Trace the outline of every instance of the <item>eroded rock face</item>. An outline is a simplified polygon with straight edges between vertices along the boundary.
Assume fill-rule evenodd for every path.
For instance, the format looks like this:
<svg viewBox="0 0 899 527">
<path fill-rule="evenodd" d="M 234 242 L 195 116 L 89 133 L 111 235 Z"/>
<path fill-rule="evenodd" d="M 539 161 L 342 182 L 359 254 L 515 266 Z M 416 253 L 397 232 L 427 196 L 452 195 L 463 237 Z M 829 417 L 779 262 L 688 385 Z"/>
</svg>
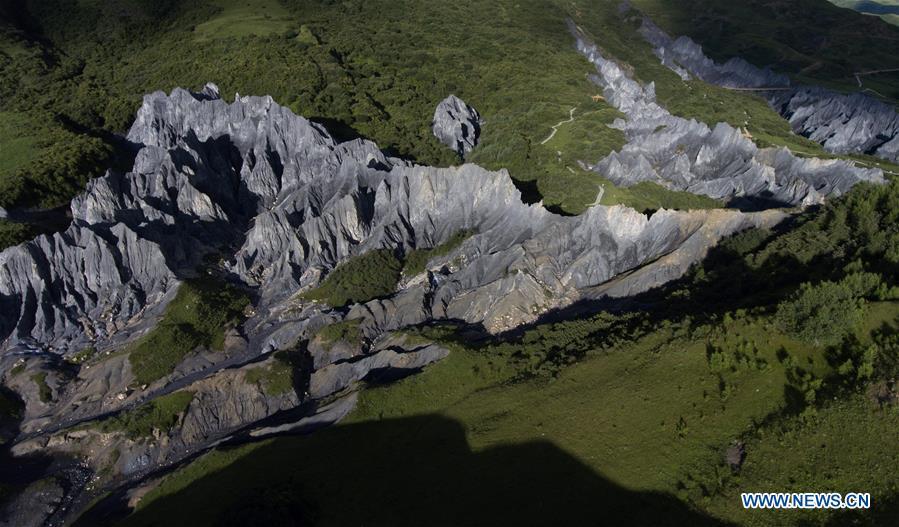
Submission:
<svg viewBox="0 0 899 527">
<path fill-rule="evenodd" d="M 840 154 L 857 153 L 871 154 L 894 162 L 899 161 L 899 115 L 894 107 L 863 93 L 844 94 L 818 87 L 806 86 L 793 86 L 787 76 L 754 66 L 739 58 L 733 58 L 720 65 L 705 55 L 700 45 L 684 35 L 673 39 L 645 17 L 639 32 L 653 47 L 661 62 L 686 80 L 694 76 L 710 83 L 730 88 L 772 88 L 758 93 L 766 98 L 770 105 L 789 121 L 795 132 L 821 144 L 827 151 Z"/>
<path fill-rule="evenodd" d="M 0 315 L 7 350 L 40 349 L 65 354 L 76 352 L 88 343 L 127 337 L 132 324 L 166 303 L 181 277 L 188 275 L 208 251 L 224 255 L 224 271 L 258 293 L 257 313 L 246 325 L 251 338 L 260 326 L 271 326 L 272 313 L 293 302 L 296 292 L 318 284 L 334 266 L 360 253 L 383 248 L 403 250 L 439 245 L 461 230 L 477 233 L 435 266 L 427 278 L 411 282 L 393 298 L 374 302 L 357 311 L 377 333 L 431 318 L 458 318 L 499 331 L 533 320 L 538 314 L 576 298 L 578 289 L 598 285 L 675 249 L 689 237 L 704 214 L 661 211 L 650 219 L 625 207 L 596 206 L 577 218 L 556 217 L 539 205 L 525 205 L 505 171 L 491 172 L 474 165 L 446 168 L 415 166 L 384 155 L 373 143 L 360 140 L 337 144 L 325 130 L 275 103 L 268 97 L 239 97 L 232 103 L 176 88 L 170 96 L 160 92 L 148 95 L 127 138 L 142 145 L 131 173 L 111 173 L 90 182 L 85 193 L 72 201 L 73 225 L 62 233 L 1 252 L 0 292 L 7 307 Z M 742 228 L 772 221 L 766 216 L 738 215 Z M 718 180 L 722 185 L 739 186 L 741 180 Z M 270 342 L 269 351 L 288 342 Z M 724 143 L 731 136 L 710 136 Z"/>
<path fill-rule="evenodd" d="M 476 110 L 454 95 L 450 95 L 438 104 L 433 117 L 432 128 L 434 134 L 440 142 L 458 153 L 463 159 L 478 143 L 482 121 Z"/>
<path fill-rule="evenodd" d="M 627 207 L 595 205 L 579 217 L 554 216 L 539 204 L 526 205 L 505 171 L 492 172 L 471 164 L 448 168 L 418 166 L 384 155 L 371 141 L 336 142 L 322 127 L 294 114 L 267 97 L 238 97 L 228 104 L 210 88 L 199 94 L 180 89 L 147 95 L 127 138 L 141 146 L 130 173 L 111 172 L 90 182 L 85 192 L 72 202 L 73 224 L 63 233 L 42 237 L 0 253 L 0 340 L 5 356 L 0 358 L 4 381 L 25 395 L 26 410 L 15 452 L 23 453 L 47 449 L 79 456 L 97 452 L 95 472 L 110 466 L 126 479 L 172 463 L 237 433 L 262 434 L 292 426 L 279 421 L 285 414 L 316 405 L 373 374 L 405 374 L 444 357 L 448 351 L 434 345 L 407 344 L 394 331 L 429 320 L 460 319 L 497 333 L 533 321 L 542 314 L 586 297 L 632 295 L 678 277 L 722 237 L 753 226 L 770 227 L 786 216 L 781 210 L 750 214 L 732 210 L 682 212 L 661 210 L 649 217 Z M 223 352 L 189 357 L 168 376 L 147 386 L 135 386 L 127 357 L 114 354 L 87 367 L 61 371 L 58 356 L 70 357 L 90 345 L 105 351 L 119 349 L 151 327 L 181 284 L 209 254 L 217 256 L 219 273 L 254 293 L 254 306 Z M 297 293 L 317 285 L 341 262 L 376 249 L 403 251 L 440 245 L 461 231 L 474 233 L 453 251 L 429 261 L 424 272 L 404 278 L 391 296 L 337 309 L 299 299 Z M 134 409 L 154 398 L 184 388 L 195 396 L 173 429 L 143 440 L 91 430 L 72 430 L 73 425 Z M 276 350 L 289 350 L 307 360 L 294 389 L 274 394 L 246 377 L 249 370 L 269 364 Z M 356 318 L 363 342 L 319 351 L 310 340 L 322 325 Z M 30 376 L 32 370 L 45 372 L 52 399 L 44 403 Z M 11 368 L 24 354 L 28 370 L 10 382 Z M 309 422 L 326 422 L 330 417 L 319 415 Z"/>
<path fill-rule="evenodd" d="M 29 350 L 47 349 L 65 353 L 73 343 L 83 344 L 92 339 L 102 339 L 118 331 L 147 307 L 156 304 L 178 282 L 158 244 L 141 236 L 124 223 L 90 226 L 74 225 L 64 232 L 38 238 L 0 253 L 0 334 L 9 346 Z"/>
<path fill-rule="evenodd" d="M 630 186 L 644 181 L 653 182 L 674 190 L 685 191 L 731 202 L 749 200 L 765 206 L 789 206 L 817 204 L 828 196 L 839 196 L 860 181 L 883 182 L 883 173 L 878 169 L 859 168 L 846 161 L 797 158 L 786 149 L 758 148 L 744 132 L 723 122 L 711 127 L 698 121 L 674 116 L 656 102 L 654 83 L 644 86 L 633 79 L 615 62 L 603 56 L 578 28 L 571 24 L 578 48 L 596 67 L 598 73 L 591 78 L 603 89 L 605 99 L 627 116 L 615 121 L 612 126 L 623 131 L 628 141 L 620 151 L 611 154 L 590 167 L 619 186 Z M 718 69 L 714 78 L 722 82 L 740 82 L 757 83 L 778 82 L 778 77 L 770 72 L 752 70 L 748 63 L 734 61 Z M 708 62 L 704 57 L 678 63 L 684 67 L 700 67 Z M 672 51 L 663 47 L 662 60 L 671 66 Z M 671 50 L 682 49 L 672 43 Z"/>
</svg>

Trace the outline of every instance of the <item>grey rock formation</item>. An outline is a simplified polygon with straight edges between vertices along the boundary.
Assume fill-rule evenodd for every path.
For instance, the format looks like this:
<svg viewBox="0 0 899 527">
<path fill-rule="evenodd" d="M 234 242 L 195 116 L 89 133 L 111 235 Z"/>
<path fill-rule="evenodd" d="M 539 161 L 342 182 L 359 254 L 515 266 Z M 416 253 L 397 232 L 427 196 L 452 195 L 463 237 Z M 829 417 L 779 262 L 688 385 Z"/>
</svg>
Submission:
<svg viewBox="0 0 899 527">
<path fill-rule="evenodd" d="M 24 489 L 17 499 L 9 503 L 4 504 L 3 510 L 0 510 L 0 527 L 40 527 L 45 525 L 45 520 L 53 514 L 60 506 L 65 496 L 65 491 L 62 484 L 54 478 L 50 477 L 34 482 Z"/>
<path fill-rule="evenodd" d="M 460 258 L 461 268 L 438 273 L 399 292 L 396 297 L 367 306 L 378 332 L 434 317 L 460 318 L 496 330 L 509 329 L 576 295 L 576 289 L 597 285 L 675 249 L 688 235 L 683 225 L 696 223 L 690 213 L 661 212 L 650 219 L 623 207 L 596 206 L 578 218 L 561 218 L 536 205 L 524 205 L 506 172 L 490 172 L 473 165 L 442 169 L 411 165 L 383 155 L 371 142 L 357 141 L 338 144 L 322 129 L 264 97 L 243 97 L 230 104 L 179 90 L 148 95 L 127 138 L 143 145 L 131 173 L 110 173 L 89 183 L 87 191 L 72 202 L 73 225 L 65 232 L 1 252 L 0 293 L 6 306 L 0 319 L 6 349 L 74 353 L 90 342 L 103 344 L 117 334 L 127 337 L 134 323 L 161 310 L 182 276 L 189 275 L 206 251 L 226 252 L 226 271 L 258 293 L 257 315 L 246 324 L 252 337 L 296 292 L 315 285 L 337 264 L 363 252 L 381 248 L 408 249 L 438 245 L 462 229 L 478 232 L 444 261 Z M 746 215 L 746 226 L 764 220 Z M 709 135 L 722 143 L 732 136 Z"/>
<path fill-rule="evenodd" d="M 166 264 L 164 255 L 157 244 L 140 236 L 123 223 L 93 228 L 75 225 L 62 233 L 39 237 L 35 240 L 0 252 L 0 333 L 7 343 L 26 350 L 69 351 L 73 342 L 82 345 L 91 339 L 103 339 L 127 325 L 130 320 L 164 297 L 178 282 Z"/>
<path fill-rule="evenodd" d="M 617 185 L 628 186 L 645 181 L 657 183 L 671 189 L 690 192 L 728 201 L 746 199 L 777 206 L 809 205 L 822 202 L 826 196 L 838 196 L 860 181 L 883 182 L 882 170 L 857 168 L 847 161 L 798 158 L 785 149 L 760 149 L 741 131 L 724 122 L 711 127 L 703 123 L 674 116 L 656 102 L 654 83 L 643 86 L 633 79 L 614 61 L 605 57 L 572 23 L 571 28 L 577 39 L 577 47 L 598 69 L 592 78 L 603 90 L 605 99 L 627 116 L 615 121 L 612 126 L 624 132 L 627 142 L 620 151 L 614 152 L 591 167 Z M 759 72 L 755 78 L 748 64 L 735 61 L 719 71 L 719 81 L 735 82 L 778 82 L 771 72 Z M 706 64 L 697 59 L 685 65 Z M 670 55 L 662 53 L 663 60 L 668 61 Z"/>
<path fill-rule="evenodd" d="M 90 182 L 85 192 L 72 201 L 72 225 L 62 233 L 41 237 L 0 253 L 0 373 L 6 374 L 19 359 L 47 373 L 53 400 L 44 403 L 27 376 L 8 383 L 25 396 L 26 418 L 13 451 L 94 452 L 98 463 L 114 463 L 114 473 L 132 479 L 258 426 L 272 431 L 266 420 L 318 404 L 375 373 L 406 374 L 443 357 L 448 351 L 437 346 L 407 344 L 394 330 L 433 319 L 460 319 L 498 333 L 535 320 L 543 313 L 589 297 L 637 294 L 679 276 L 721 238 L 753 226 L 771 227 L 786 216 L 780 210 L 749 214 L 733 210 L 680 212 L 661 210 L 649 217 L 626 207 L 595 205 L 579 217 L 555 216 L 538 204 L 526 205 L 505 171 L 492 172 L 471 164 L 448 168 L 418 166 L 384 155 L 373 143 L 360 140 L 338 143 L 322 128 L 263 97 L 238 97 L 230 104 L 214 95 L 177 89 L 168 95 L 160 92 L 146 96 L 127 139 L 141 145 L 130 173 L 111 172 Z M 104 353 L 120 348 L 151 327 L 183 281 L 211 254 L 222 260 L 217 271 L 254 293 L 253 310 L 222 353 L 194 353 L 162 381 L 136 388 L 126 356 L 114 356 L 65 372 L 58 357 L 69 357 L 89 344 Z M 440 245 L 462 230 L 475 233 L 450 253 L 433 259 L 419 275 L 406 277 L 391 296 L 337 310 L 302 299 L 297 293 L 318 285 L 337 264 L 382 247 L 400 251 Z M 71 428 L 88 420 L 134 409 L 147 400 L 182 388 L 194 392 L 194 399 L 175 428 L 145 441 Z M 288 349 L 307 358 L 297 390 L 275 395 L 246 379 L 246 372 L 275 360 L 264 354 Z M 358 319 L 364 343 L 319 349 L 311 338 L 321 326 L 347 319 Z"/>
<path fill-rule="evenodd" d="M 843 94 L 818 87 L 801 86 L 789 91 L 770 92 L 766 95 L 769 103 L 789 121 L 793 130 L 802 135 L 823 145 L 828 152 L 871 154 L 895 162 L 899 162 L 899 115 L 894 108 L 864 93 Z"/>
<path fill-rule="evenodd" d="M 722 64 L 716 63 L 704 54 L 700 45 L 688 37 L 684 36 L 673 39 L 652 22 L 649 18 L 644 17 L 639 32 L 654 47 L 654 52 L 664 65 L 676 72 L 686 81 L 693 75 L 709 83 L 732 88 L 755 88 L 768 87 L 779 88 L 791 86 L 789 77 L 774 72 L 768 68 L 759 68 L 738 57 L 734 57 Z"/>
<path fill-rule="evenodd" d="M 463 158 L 478 144 L 482 122 L 480 116 L 476 110 L 454 95 L 450 95 L 437 105 L 432 122 L 432 131 L 441 143 L 454 150 Z"/>
<path fill-rule="evenodd" d="M 818 87 L 803 86 L 793 87 L 788 77 L 753 65 L 740 58 L 733 58 L 720 65 L 704 55 L 701 46 L 688 37 L 683 36 L 673 39 L 645 17 L 639 32 L 653 47 L 661 62 L 687 80 L 691 75 L 713 84 L 730 88 L 773 88 L 759 93 L 765 97 L 771 106 L 789 121 L 794 131 L 823 145 L 827 151 L 840 154 L 857 153 L 871 154 L 895 162 L 899 161 L 899 114 L 894 107 L 863 93 L 844 94 Z"/>
</svg>

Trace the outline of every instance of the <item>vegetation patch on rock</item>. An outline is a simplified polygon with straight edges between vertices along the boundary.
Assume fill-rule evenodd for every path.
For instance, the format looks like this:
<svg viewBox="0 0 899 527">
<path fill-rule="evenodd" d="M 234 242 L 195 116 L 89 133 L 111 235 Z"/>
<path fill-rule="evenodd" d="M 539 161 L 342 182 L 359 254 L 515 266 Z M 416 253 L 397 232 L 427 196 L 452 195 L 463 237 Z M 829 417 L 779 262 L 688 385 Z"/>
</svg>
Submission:
<svg viewBox="0 0 899 527">
<path fill-rule="evenodd" d="M 235 323 L 241 316 L 249 301 L 246 294 L 232 286 L 204 277 L 182 283 L 175 297 L 167 307 L 164 316 L 153 330 L 133 344 L 130 350 L 129 359 L 136 382 L 143 384 L 150 383 L 167 375 L 190 353 L 201 346 L 220 351 L 224 344 L 224 335 L 226 327 Z"/>
</svg>

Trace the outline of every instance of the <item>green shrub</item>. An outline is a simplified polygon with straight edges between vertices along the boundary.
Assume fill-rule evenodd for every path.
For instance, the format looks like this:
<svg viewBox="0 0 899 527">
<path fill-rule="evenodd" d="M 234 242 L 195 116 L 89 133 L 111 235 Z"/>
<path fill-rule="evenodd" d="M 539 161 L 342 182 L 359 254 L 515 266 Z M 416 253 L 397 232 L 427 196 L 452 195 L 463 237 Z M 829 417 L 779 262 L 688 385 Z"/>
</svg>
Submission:
<svg viewBox="0 0 899 527">
<path fill-rule="evenodd" d="M 798 339 L 816 346 L 838 344 L 843 337 L 853 330 L 861 320 L 865 312 L 865 304 L 847 283 L 825 281 L 818 284 L 803 283 L 798 292 L 778 306 L 776 320 L 782 330 Z"/>
<path fill-rule="evenodd" d="M 223 347 L 225 327 L 239 319 L 249 300 L 246 294 L 232 286 L 224 284 L 207 277 L 186 281 L 180 287 L 175 297 L 167 307 L 162 319 L 154 329 L 131 346 L 129 358 L 136 381 L 141 384 L 148 384 L 169 374 L 193 350 L 201 346 L 216 350 Z"/>
<path fill-rule="evenodd" d="M 93 346 L 89 346 L 74 354 L 67 359 L 69 363 L 76 364 L 81 364 L 85 362 L 96 354 L 97 350 Z"/>
<path fill-rule="evenodd" d="M 176 424 L 179 418 L 187 409 L 194 397 L 194 392 L 183 390 L 159 397 L 136 408 L 124 412 L 100 422 L 98 427 L 104 432 L 122 432 L 131 439 L 135 439 L 152 436 L 154 430 L 168 431 Z"/>
<path fill-rule="evenodd" d="M 314 338 L 320 339 L 325 345 L 343 342 L 356 346 L 361 345 L 363 336 L 360 326 L 361 319 L 350 319 L 324 326 L 315 333 Z"/>
<path fill-rule="evenodd" d="M 289 358 L 280 353 L 276 353 L 271 364 L 265 365 L 248 370 L 245 377 L 246 381 L 251 384 L 258 384 L 266 394 L 273 395 L 282 395 L 294 389 L 294 367 Z"/>
<path fill-rule="evenodd" d="M 322 301 L 333 307 L 341 307 L 349 304 L 364 302 L 393 293 L 401 273 L 402 263 L 393 251 L 388 249 L 377 249 L 351 258 L 334 269 L 319 286 L 303 293 L 302 298 Z"/>
<path fill-rule="evenodd" d="M 405 264 L 403 268 L 403 274 L 410 277 L 418 274 L 424 271 L 429 261 L 435 258 L 446 255 L 458 247 L 467 239 L 473 235 L 474 231 L 464 230 L 456 233 L 446 242 L 433 248 L 425 249 L 416 249 L 409 252 L 405 258 Z"/>
<path fill-rule="evenodd" d="M 47 372 L 39 372 L 31 375 L 31 380 L 34 382 L 38 389 L 40 402 L 47 403 L 52 402 L 52 392 L 46 381 L 47 376 Z"/>
<path fill-rule="evenodd" d="M 16 223 L 5 220 L 0 220 L 0 250 L 19 244 L 32 239 L 37 235 L 37 230 L 28 224 Z"/>
</svg>

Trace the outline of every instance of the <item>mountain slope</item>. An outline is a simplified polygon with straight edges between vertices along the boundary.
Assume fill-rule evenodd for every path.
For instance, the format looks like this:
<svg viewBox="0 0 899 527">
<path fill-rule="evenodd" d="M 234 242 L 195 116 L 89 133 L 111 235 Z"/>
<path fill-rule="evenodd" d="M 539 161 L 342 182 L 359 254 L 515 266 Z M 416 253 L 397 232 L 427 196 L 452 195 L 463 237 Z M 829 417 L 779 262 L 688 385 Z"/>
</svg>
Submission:
<svg viewBox="0 0 899 527">
<path fill-rule="evenodd" d="M 895 512 L 899 452 L 890 438 L 897 405 L 897 197 L 889 74 L 856 75 L 855 67 L 896 61 L 881 48 L 896 32 L 879 21 L 811 0 L 801 2 L 519 1 L 437 3 L 287 0 L 177 2 L 52 0 L 5 3 L 0 31 L 0 117 L 0 146 L 13 152 L 0 169 L 0 232 L 11 247 L 0 253 L 0 440 L 0 519 L 17 524 L 64 524 L 86 511 L 82 524 L 234 523 L 407 524 L 583 523 L 585 518 L 650 525 L 827 525 L 847 521 L 875 525 Z M 739 508 L 740 491 L 869 489 L 880 506 L 869 512 L 757 512 Z M 436 105 L 453 93 L 478 110 L 479 143 L 462 158 L 438 141 L 430 123 Z M 732 75 L 761 76 L 790 91 L 789 104 L 730 82 Z M 849 108 L 804 104 L 791 83 L 802 83 Z M 706 47 L 653 32 L 647 13 L 673 35 L 692 34 Z M 309 437 L 260 439 L 318 431 Z M 733 58 L 741 49 L 754 65 Z M 855 46 L 881 46 L 868 55 Z M 468 120 L 449 125 L 467 132 Z"/>
</svg>

